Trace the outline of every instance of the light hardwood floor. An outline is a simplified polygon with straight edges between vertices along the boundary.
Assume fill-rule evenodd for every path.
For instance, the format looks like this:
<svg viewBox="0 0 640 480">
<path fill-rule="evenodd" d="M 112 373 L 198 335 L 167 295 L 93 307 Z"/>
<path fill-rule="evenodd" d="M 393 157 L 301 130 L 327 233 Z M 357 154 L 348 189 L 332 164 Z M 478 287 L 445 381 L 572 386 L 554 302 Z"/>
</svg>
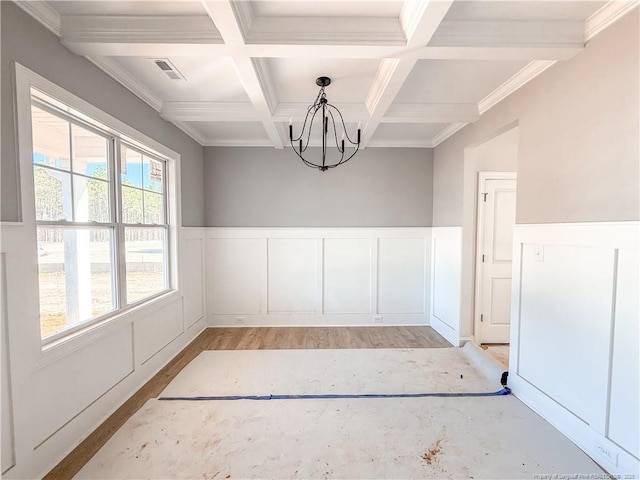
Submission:
<svg viewBox="0 0 640 480">
<path fill-rule="evenodd" d="M 424 326 L 414 327 L 312 327 L 308 328 L 292 327 L 262 328 L 208 328 L 174 358 L 93 432 L 46 476 L 46 480 L 71 479 L 98 451 L 125 422 L 151 398 L 156 398 L 182 369 L 204 350 L 248 350 L 271 349 L 335 349 L 358 348 L 440 348 L 452 346 L 430 327 Z"/>
</svg>

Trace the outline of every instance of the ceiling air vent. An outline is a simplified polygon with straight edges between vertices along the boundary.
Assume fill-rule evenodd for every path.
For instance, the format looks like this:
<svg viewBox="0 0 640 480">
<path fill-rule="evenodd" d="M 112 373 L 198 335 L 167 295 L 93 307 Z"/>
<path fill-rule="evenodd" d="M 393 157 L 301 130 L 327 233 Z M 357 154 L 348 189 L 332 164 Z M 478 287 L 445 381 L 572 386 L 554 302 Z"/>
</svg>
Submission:
<svg viewBox="0 0 640 480">
<path fill-rule="evenodd" d="M 173 80 L 185 80 L 185 78 L 169 60 L 164 58 L 158 59 L 151 59 L 160 70 L 169 78 Z"/>
</svg>

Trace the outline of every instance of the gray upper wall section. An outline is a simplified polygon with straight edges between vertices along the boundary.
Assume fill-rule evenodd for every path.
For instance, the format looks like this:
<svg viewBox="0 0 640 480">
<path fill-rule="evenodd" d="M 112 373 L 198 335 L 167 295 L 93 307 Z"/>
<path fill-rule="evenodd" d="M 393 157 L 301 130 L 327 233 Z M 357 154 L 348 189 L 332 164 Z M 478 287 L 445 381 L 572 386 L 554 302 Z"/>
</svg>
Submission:
<svg viewBox="0 0 640 480">
<path fill-rule="evenodd" d="M 462 226 L 465 149 L 485 142 L 516 123 L 519 127 L 518 164 L 517 224 L 544 223 L 622 221 L 640 220 L 639 123 L 639 13 L 637 7 L 589 42 L 583 51 L 570 60 L 556 64 L 518 91 L 485 113 L 479 121 L 466 127 L 436 148 L 434 158 L 434 226 Z"/>
<path fill-rule="evenodd" d="M 4 221 L 16 221 L 20 218 L 19 209 L 19 197 L 13 101 L 14 89 L 12 78 L 14 60 L 109 114 L 181 154 L 182 225 L 187 226 L 202 226 L 204 220 L 203 207 L 204 203 L 202 175 L 203 163 L 203 148 L 175 126 L 161 119 L 157 112 L 83 57 L 74 54 L 64 47 L 56 36 L 11 2 L 1 1 L 1 134 L 1 198 L 1 210 L 0 219 Z"/>
<path fill-rule="evenodd" d="M 345 165 L 323 172 L 306 167 L 290 148 L 280 150 L 264 147 L 205 147 L 205 226 L 230 227 L 414 227 L 431 225 L 433 154 L 432 149 L 390 148 L 370 148 L 361 151 Z M 319 149 L 309 149 L 309 155 L 319 155 Z"/>
</svg>

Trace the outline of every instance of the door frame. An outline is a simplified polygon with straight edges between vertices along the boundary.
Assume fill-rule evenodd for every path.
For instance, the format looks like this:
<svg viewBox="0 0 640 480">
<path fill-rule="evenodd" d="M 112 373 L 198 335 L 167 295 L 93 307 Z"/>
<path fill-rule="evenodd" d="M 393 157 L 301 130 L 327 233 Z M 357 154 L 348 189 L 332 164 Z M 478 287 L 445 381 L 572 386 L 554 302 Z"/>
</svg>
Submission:
<svg viewBox="0 0 640 480">
<path fill-rule="evenodd" d="M 482 255 L 482 247 L 484 239 L 484 220 L 483 195 L 484 185 L 487 180 L 516 180 L 516 192 L 517 190 L 517 172 L 503 172 L 481 171 L 478 175 L 476 203 L 476 222 L 475 226 L 476 230 L 475 260 L 474 262 L 475 272 L 474 295 L 474 308 L 473 312 L 474 322 L 474 332 L 473 337 L 477 345 L 481 345 L 482 341 L 481 336 L 481 326 L 480 315 L 482 296 L 482 282 L 483 262 L 481 261 Z"/>
</svg>

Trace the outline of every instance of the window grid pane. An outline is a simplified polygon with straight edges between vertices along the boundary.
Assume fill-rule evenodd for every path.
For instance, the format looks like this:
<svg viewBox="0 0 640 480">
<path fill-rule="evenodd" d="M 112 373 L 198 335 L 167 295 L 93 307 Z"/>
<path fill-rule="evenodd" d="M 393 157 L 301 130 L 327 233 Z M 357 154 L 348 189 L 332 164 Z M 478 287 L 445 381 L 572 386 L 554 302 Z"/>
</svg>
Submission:
<svg viewBox="0 0 640 480">
<path fill-rule="evenodd" d="M 34 188 L 35 192 L 36 220 L 45 221 L 72 221 L 73 214 L 71 204 L 72 191 L 71 188 L 71 175 L 65 172 L 34 165 Z"/>
<path fill-rule="evenodd" d="M 125 227 L 126 282 L 127 302 L 131 304 L 161 292 L 167 289 L 166 278 L 166 229 L 162 227 L 154 228 L 142 227 Z"/>
<path fill-rule="evenodd" d="M 41 333 L 43 338 L 78 325 L 116 309 L 116 300 L 114 276 L 113 239 L 113 228 L 81 228 L 48 226 L 37 228 L 40 299 L 40 311 Z"/>
<path fill-rule="evenodd" d="M 102 223 L 107 223 L 111 221 L 109 186 L 109 182 L 77 175 L 73 175 L 74 183 L 74 193 L 76 205 L 75 214 L 75 221 L 85 222 L 90 221 Z"/>
<path fill-rule="evenodd" d="M 126 307 L 123 295 L 128 305 L 153 297 L 169 289 L 168 272 L 168 226 L 165 189 L 166 161 L 153 157 L 110 136 L 92 124 L 76 118 L 65 109 L 35 96 L 32 107 L 33 161 L 36 213 L 42 338 L 59 338 L 62 332 L 75 330 L 97 318 Z M 120 164 L 117 168 L 114 145 L 120 145 Z M 124 260 L 122 265 L 116 260 L 120 255 L 122 251 Z M 119 178 L 119 186 L 112 181 Z M 119 194 L 117 202 L 113 194 Z"/>
<path fill-rule="evenodd" d="M 107 138 L 90 131 L 72 123 L 71 128 L 72 135 L 73 169 L 74 173 L 102 179 L 108 179 L 109 175 L 109 165 L 108 158 L 109 154 Z"/>
<path fill-rule="evenodd" d="M 135 224 L 143 222 L 143 191 L 132 187 L 122 186 L 122 222 L 128 224 Z"/>
<path fill-rule="evenodd" d="M 165 178 L 165 162 L 151 157 L 136 150 L 125 144 L 121 144 L 121 173 L 120 178 L 121 186 L 122 218 L 123 223 L 130 225 L 167 225 L 166 213 Z"/>
<path fill-rule="evenodd" d="M 70 154 L 71 150 L 70 143 L 70 123 L 65 119 L 61 118 L 35 106 L 32 106 L 32 128 L 33 150 L 33 162 L 39 164 L 46 165 L 63 170 L 70 170 Z"/>
</svg>

